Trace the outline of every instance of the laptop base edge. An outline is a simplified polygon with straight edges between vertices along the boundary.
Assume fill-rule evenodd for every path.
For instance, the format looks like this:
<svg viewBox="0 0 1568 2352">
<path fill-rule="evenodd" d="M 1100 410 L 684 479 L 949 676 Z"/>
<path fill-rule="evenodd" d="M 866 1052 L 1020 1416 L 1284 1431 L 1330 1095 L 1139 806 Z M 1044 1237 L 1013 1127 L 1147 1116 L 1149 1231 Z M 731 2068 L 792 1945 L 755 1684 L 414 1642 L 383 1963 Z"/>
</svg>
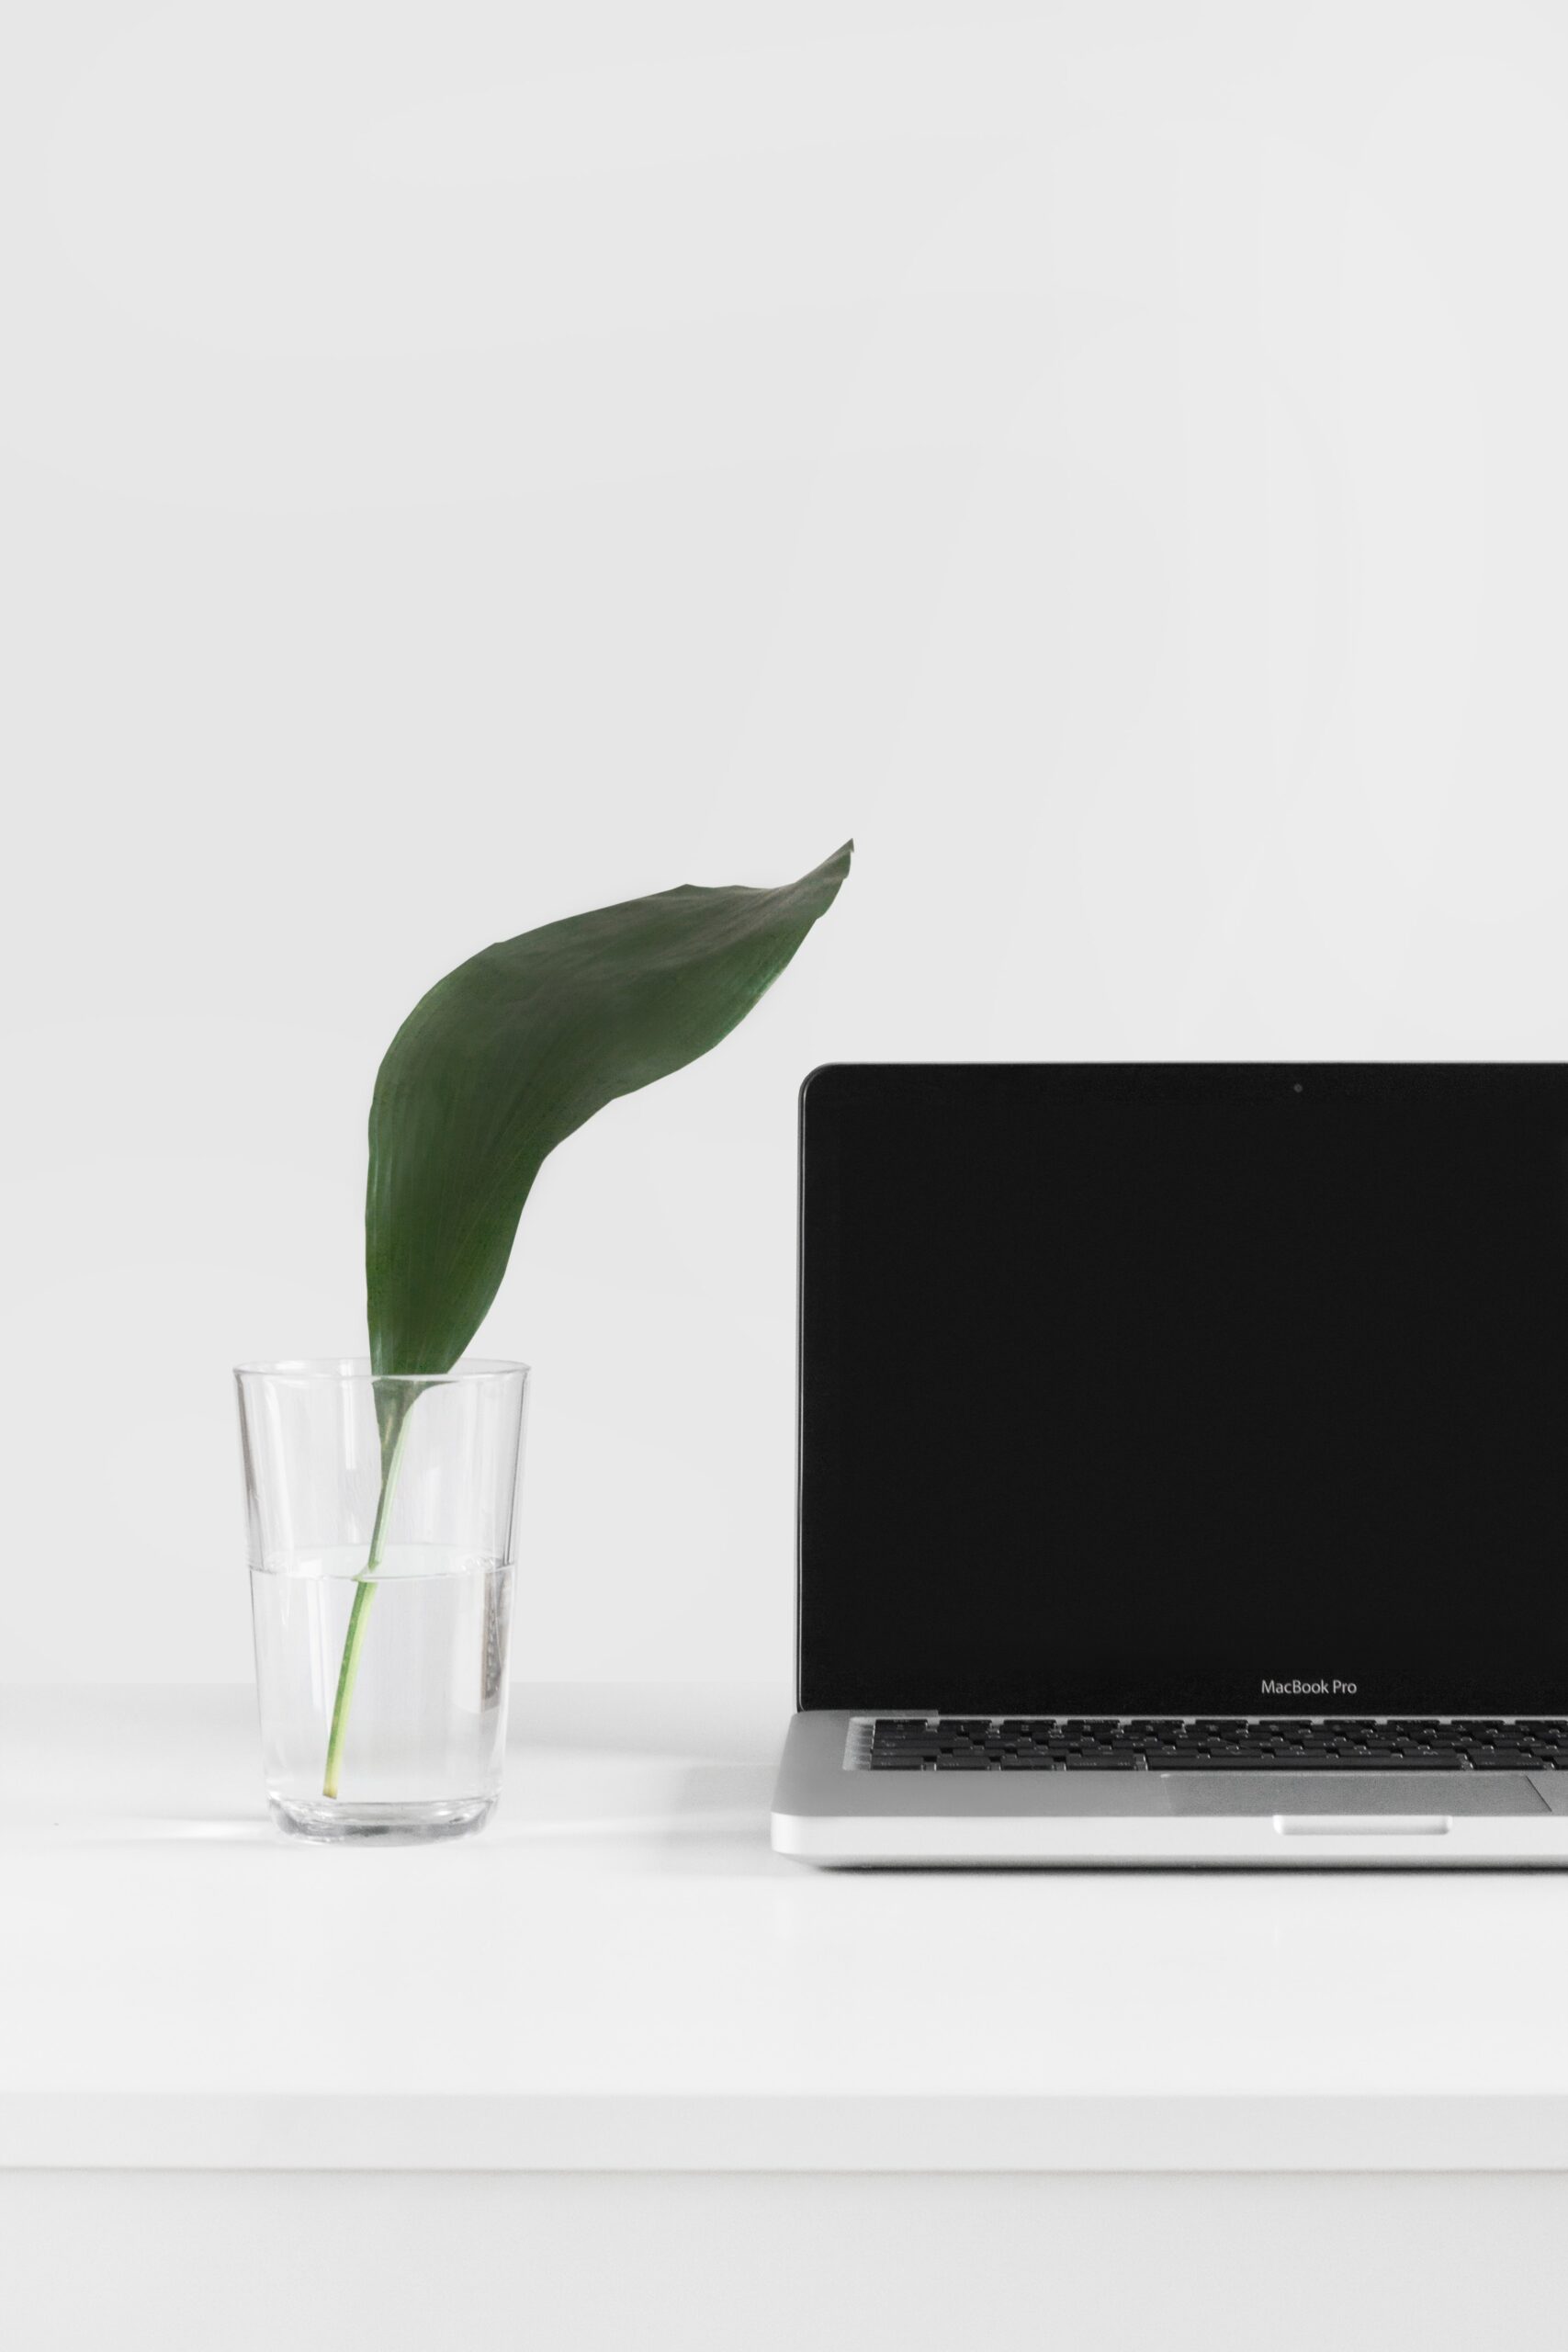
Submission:
<svg viewBox="0 0 1568 2352">
<path fill-rule="evenodd" d="M 1558 1777 L 1509 1773 L 1241 1773 L 875 1772 L 850 1768 L 853 1713 L 814 1710 L 793 1718 L 770 1815 L 773 1850 L 791 1859 L 837 1868 L 1185 1869 L 1568 1869 L 1568 1793 L 1541 1784 Z"/>
</svg>

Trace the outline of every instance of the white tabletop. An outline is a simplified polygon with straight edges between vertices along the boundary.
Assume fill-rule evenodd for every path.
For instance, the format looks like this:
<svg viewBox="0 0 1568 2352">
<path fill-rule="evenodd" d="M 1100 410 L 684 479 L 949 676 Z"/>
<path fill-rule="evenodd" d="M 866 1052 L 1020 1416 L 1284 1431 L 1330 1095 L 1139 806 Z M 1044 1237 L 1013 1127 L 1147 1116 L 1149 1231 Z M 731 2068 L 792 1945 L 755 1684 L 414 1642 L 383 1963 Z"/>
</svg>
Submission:
<svg viewBox="0 0 1568 2352">
<path fill-rule="evenodd" d="M 0 2165 L 765 2169 L 1568 2168 L 1568 1875 L 819 1874 L 771 1854 L 766 1809 L 789 1702 L 781 1690 L 520 1688 L 502 1808 L 481 1837 L 431 1849 L 317 1850 L 278 1838 L 261 1806 L 252 1698 L 246 1690 L 10 1692 L 0 1708 Z"/>
</svg>

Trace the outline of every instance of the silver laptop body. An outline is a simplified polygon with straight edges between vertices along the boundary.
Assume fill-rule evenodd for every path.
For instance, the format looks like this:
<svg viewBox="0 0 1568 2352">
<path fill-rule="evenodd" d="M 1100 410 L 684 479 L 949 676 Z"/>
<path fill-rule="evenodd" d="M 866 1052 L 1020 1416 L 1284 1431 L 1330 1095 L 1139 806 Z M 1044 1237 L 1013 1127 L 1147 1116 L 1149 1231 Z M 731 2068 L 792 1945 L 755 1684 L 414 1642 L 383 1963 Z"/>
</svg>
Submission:
<svg viewBox="0 0 1568 2352">
<path fill-rule="evenodd" d="M 830 1066 L 801 1090 L 798 1694 L 771 1815 L 775 1850 L 819 1865 L 1535 1867 L 1568 1865 L 1568 1070 L 1555 1066 Z"/>
</svg>

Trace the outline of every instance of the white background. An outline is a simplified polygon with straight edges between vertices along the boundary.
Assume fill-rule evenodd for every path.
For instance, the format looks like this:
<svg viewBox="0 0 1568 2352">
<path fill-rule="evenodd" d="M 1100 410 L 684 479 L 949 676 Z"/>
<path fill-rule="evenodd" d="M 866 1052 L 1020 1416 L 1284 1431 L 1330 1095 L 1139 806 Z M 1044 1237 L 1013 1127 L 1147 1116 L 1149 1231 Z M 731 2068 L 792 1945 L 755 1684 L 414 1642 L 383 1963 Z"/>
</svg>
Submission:
<svg viewBox="0 0 1568 2352">
<path fill-rule="evenodd" d="M 483 1344 L 536 1365 L 515 1669 L 528 1678 L 784 1676 L 790 1660 L 794 1115 L 799 1077 L 829 1057 L 1568 1055 L 1564 649 L 1568 644 L 1568 14 L 1553 6 L 937 0 L 205 0 L 164 7 L 13 0 L 0 39 L 0 767 L 6 781 L 2 1676 L 47 1680 L 241 1679 L 250 1669 L 231 1363 L 360 1346 L 363 1123 L 378 1055 L 422 989 L 490 939 L 676 881 L 782 881 L 856 835 L 852 879 L 772 997 L 706 1063 L 604 1114 L 546 1166 Z M 931 1444 L 962 1367 L 931 1365 Z"/>
</svg>

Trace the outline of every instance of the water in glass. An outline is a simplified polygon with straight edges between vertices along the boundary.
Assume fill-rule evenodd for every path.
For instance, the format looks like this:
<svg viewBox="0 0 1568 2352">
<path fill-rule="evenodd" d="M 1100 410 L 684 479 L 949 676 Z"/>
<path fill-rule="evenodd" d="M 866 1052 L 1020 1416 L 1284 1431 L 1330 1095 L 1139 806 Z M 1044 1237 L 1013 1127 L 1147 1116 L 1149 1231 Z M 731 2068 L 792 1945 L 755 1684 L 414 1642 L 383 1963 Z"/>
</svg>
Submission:
<svg viewBox="0 0 1568 2352">
<path fill-rule="evenodd" d="M 440 1545 L 392 1544 L 367 1586 L 371 1591 L 335 1799 L 323 1794 L 324 1770 L 337 1682 L 351 1612 L 367 1562 L 363 1546 L 310 1552 L 251 1573 L 265 1775 L 273 1815 L 285 1830 L 315 1838 L 392 1839 L 460 1834 L 482 1825 L 499 1793 L 505 1738 L 508 1637 L 513 1570 L 509 1565 Z"/>
</svg>

